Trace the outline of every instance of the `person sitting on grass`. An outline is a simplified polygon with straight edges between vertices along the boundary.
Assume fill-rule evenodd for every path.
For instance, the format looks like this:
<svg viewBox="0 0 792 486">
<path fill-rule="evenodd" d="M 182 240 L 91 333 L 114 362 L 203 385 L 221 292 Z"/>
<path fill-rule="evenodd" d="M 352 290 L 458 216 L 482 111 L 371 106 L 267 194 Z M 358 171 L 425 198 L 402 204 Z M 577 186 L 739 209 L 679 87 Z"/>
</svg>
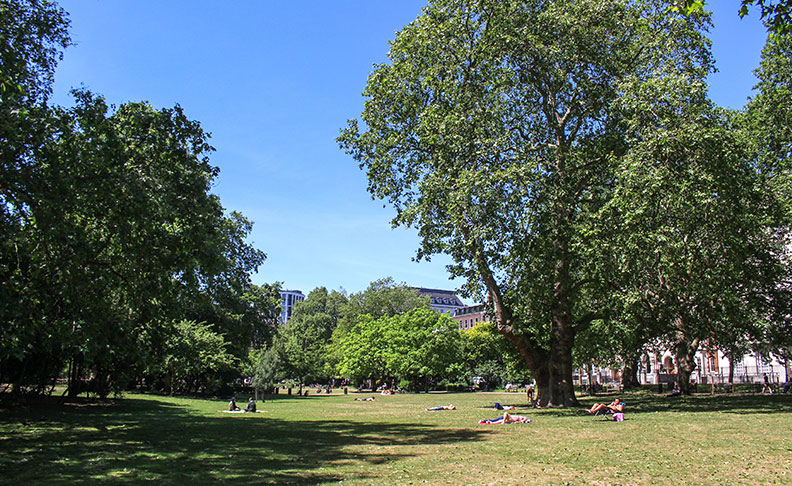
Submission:
<svg viewBox="0 0 792 486">
<path fill-rule="evenodd" d="M 617 398 L 609 404 L 594 404 L 591 409 L 586 411 L 590 414 L 594 414 L 600 412 L 609 410 L 614 413 L 623 412 L 624 408 L 624 404 L 619 400 L 621 399 Z"/>
<path fill-rule="evenodd" d="M 250 397 L 246 408 L 243 412 L 248 412 L 255 413 L 256 411 L 256 404 L 253 398 L 251 397 Z"/>
<path fill-rule="evenodd" d="M 427 410 L 425 411 L 430 411 L 449 410 L 454 410 L 457 408 L 453 405 L 449 405 L 445 406 L 439 406 L 425 409 Z"/>
<path fill-rule="evenodd" d="M 232 397 L 230 402 L 229 403 L 228 411 L 237 411 L 242 410 L 238 406 L 236 402 L 234 397 Z"/>
<path fill-rule="evenodd" d="M 489 420 L 485 419 L 479 421 L 478 424 L 501 424 L 524 423 L 531 423 L 531 419 L 525 416 L 516 415 L 512 415 L 505 411 L 503 415 L 493 420 Z"/>
<path fill-rule="evenodd" d="M 665 395 L 665 397 L 673 397 L 680 396 L 682 393 L 676 381 L 673 385 L 673 390 L 668 394 Z"/>
</svg>

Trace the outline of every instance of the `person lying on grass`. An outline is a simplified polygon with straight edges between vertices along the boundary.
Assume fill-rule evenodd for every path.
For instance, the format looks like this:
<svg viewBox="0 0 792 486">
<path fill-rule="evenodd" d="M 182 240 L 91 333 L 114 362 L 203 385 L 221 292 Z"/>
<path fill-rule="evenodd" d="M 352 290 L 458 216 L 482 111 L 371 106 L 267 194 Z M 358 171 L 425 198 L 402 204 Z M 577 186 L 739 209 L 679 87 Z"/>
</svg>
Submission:
<svg viewBox="0 0 792 486">
<path fill-rule="evenodd" d="M 425 409 L 427 410 L 425 411 L 430 411 L 449 410 L 454 410 L 457 408 L 453 405 L 449 405 L 445 406 L 439 406 Z"/>
<path fill-rule="evenodd" d="M 504 406 L 502 405 L 498 402 L 496 402 L 494 408 L 497 410 L 513 410 L 516 408 L 513 406 Z"/>
<path fill-rule="evenodd" d="M 356 398 L 353 400 L 358 401 L 373 401 L 376 399 L 373 397 L 369 397 L 367 398 Z"/>
<path fill-rule="evenodd" d="M 617 398 L 609 404 L 594 404 L 591 409 L 587 411 L 590 415 L 598 412 L 609 410 L 614 413 L 619 412 L 623 412 L 624 408 L 624 404 L 619 400 L 621 399 Z"/>
<path fill-rule="evenodd" d="M 531 419 L 525 416 L 516 415 L 512 415 L 505 411 L 503 415 L 493 420 L 489 420 L 485 419 L 479 421 L 478 424 L 501 424 L 524 423 L 531 423 Z"/>
</svg>

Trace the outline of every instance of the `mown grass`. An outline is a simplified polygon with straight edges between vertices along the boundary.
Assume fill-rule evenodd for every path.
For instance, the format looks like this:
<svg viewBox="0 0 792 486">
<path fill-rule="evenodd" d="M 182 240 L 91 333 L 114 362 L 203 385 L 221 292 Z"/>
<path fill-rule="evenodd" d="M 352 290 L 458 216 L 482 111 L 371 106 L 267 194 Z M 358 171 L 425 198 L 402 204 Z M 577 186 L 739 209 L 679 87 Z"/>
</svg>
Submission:
<svg viewBox="0 0 792 486">
<path fill-rule="evenodd" d="M 622 395 L 628 405 L 625 423 L 595 421 L 581 409 L 529 410 L 522 394 L 493 393 L 409 394 L 390 396 L 366 394 L 274 398 L 258 405 L 266 414 L 221 414 L 227 400 L 207 400 L 131 394 L 122 399 L 100 404 L 57 405 L 48 402 L 0 412 L 0 482 L 4 484 L 136 484 L 147 482 L 193 485 L 235 483 L 248 485 L 327 484 L 375 485 L 441 484 L 626 485 L 675 484 L 792 484 L 792 396 L 702 395 L 672 399 L 646 394 Z M 518 406 L 516 413 L 532 416 L 533 424 L 494 426 L 476 425 L 479 419 L 499 416 L 492 408 L 495 401 Z M 458 407 L 453 411 L 426 412 L 424 408 L 452 403 Z M 581 398 L 586 405 L 613 397 Z M 353 401 L 353 397 L 377 396 L 374 402 Z"/>
</svg>

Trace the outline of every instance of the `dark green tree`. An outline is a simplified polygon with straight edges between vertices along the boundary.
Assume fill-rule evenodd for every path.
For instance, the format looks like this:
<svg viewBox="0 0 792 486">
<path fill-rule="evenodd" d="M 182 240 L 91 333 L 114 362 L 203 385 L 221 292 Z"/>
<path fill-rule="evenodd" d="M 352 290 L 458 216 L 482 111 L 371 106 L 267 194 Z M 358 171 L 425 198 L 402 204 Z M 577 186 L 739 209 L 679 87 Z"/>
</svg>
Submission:
<svg viewBox="0 0 792 486">
<path fill-rule="evenodd" d="M 31 173 L 34 169 L 36 155 L 48 138 L 51 113 L 46 102 L 51 91 L 55 68 L 70 40 L 68 32 L 69 22 L 65 12 L 53 3 L 28 0 L 5 0 L 0 3 L 0 323 L 0 381 L 17 384 L 21 374 L 29 377 L 28 384 L 38 389 L 47 388 L 52 377 L 60 371 L 60 356 L 56 353 L 57 343 L 43 337 L 50 335 L 42 322 L 47 313 L 43 304 L 48 298 L 47 283 L 39 273 L 29 273 L 31 254 L 37 243 L 25 223 L 28 208 L 21 193 L 29 191 Z M 31 356 L 37 370 L 28 373 L 23 359 Z"/>
<path fill-rule="evenodd" d="M 619 182 L 608 205 L 618 214 L 613 249 L 621 260 L 622 294 L 640 302 L 645 313 L 640 324 L 649 320 L 661 324 L 665 341 L 675 354 L 678 383 L 683 392 L 689 393 L 689 378 L 696 366 L 695 354 L 709 339 L 727 346 L 729 340 L 760 335 L 763 321 L 776 311 L 779 284 L 786 268 L 779 257 L 784 241 L 772 230 L 781 208 L 751 161 L 743 139 L 725 116 L 703 111 L 693 123 L 677 116 L 656 119 L 651 123 L 663 125 L 649 129 L 622 160 Z"/>
</svg>

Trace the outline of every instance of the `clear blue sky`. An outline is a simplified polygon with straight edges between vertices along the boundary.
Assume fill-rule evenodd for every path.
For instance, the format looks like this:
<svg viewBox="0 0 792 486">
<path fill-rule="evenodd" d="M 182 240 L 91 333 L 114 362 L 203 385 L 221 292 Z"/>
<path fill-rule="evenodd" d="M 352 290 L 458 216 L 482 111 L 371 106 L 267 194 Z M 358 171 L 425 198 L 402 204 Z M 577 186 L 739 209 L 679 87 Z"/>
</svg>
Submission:
<svg viewBox="0 0 792 486">
<path fill-rule="evenodd" d="M 254 283 L 282 281 L 285 288 L 309 291 L 318 286 L 355 292 L 363 289 L 373 280 L 387 276 L 414 286 L 454 289 L 462 283 L 448 280 L 445 257 L 434 257 L 432 262 L 412 262 L 418 240 L 415 231 L 389 228 L 393 211 L 368 196 L 365 176 L 354 161 L 340 150 L 334 140 L 347 119 L 357 117 L 363 108 L 361 93 L 373 64 L 387 60 L 388 43 L 397 31 L 418 16 L 425 0 L 250 1 L 224 2 L 201 0 L 64 0 L 59 2 L 70 15 L 75 46 L 69 47 L 56 73 L 54 103 L 71 106 L 70 88 L 83 86 L 106 97 L 111 104 L 147 100 L 159 108 L 180 104 L 190 118 L 200 121 L 216 150 L 210 160 L 222 170 L 214 190 L 227 210 L 239 210 L 256 224 L 249 241 L 269 256 L 254 277 Z M 713 50 L 720 73 L 711 78 L 711 96 L 719 105 L 741 108 L 751 91 L 765 33 L 755 12 L 741 21 L 737 15 L 739 0 L 717 0 L 715 4 Z"/>
</svg>

